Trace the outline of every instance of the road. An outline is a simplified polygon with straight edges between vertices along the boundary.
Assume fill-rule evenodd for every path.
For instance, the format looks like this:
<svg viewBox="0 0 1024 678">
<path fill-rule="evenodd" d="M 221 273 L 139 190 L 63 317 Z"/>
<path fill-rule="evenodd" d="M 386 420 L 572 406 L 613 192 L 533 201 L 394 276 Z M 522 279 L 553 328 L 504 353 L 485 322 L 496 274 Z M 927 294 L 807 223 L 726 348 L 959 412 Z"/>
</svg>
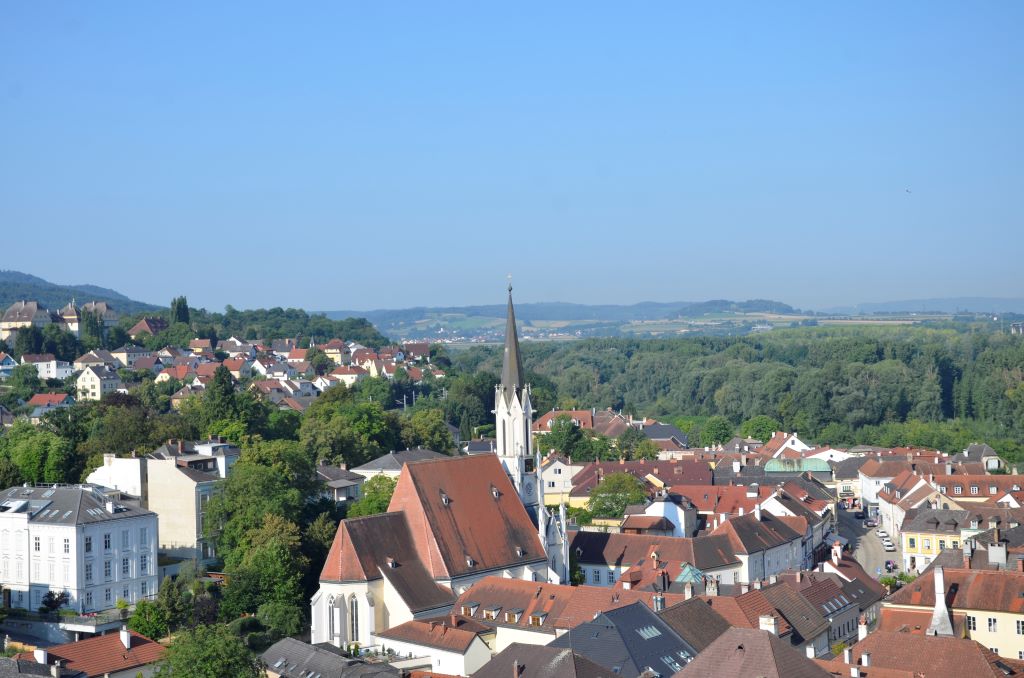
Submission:
<svg viewBox="0 0 1024 678">
<path fill-rule="evenodd" d="M 855 511 L 850 511 L 839 509 L 839 529 L 842 536 L 849 540 L 849 544 L 853 552 L 854 557 L 869 574 L 878 578 L 879 567 L 884 576 L 884 564 L 887 559 L 900 563 L 898 552 L 885 552 L 880 539 L 874 532 L 876 528 L 864 528 L 861 520 L 854 517 Z"/>
</svg>

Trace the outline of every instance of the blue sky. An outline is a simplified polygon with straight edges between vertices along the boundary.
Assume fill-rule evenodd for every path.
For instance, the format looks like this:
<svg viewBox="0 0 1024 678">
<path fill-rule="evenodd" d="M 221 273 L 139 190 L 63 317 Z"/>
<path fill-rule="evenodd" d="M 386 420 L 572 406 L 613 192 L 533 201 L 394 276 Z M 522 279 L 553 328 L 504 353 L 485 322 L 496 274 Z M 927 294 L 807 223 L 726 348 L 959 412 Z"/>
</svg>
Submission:
<svg viewBox="0 0 1024 678">
<path fill-rule="evenodd" d="M 517 300 L 605 303 L 766 297 L 805 307 L 934 296 L 1019 296 L 1024 197 L 1024 2 L 890 3 L 292 3 L 6 3 L 0 14 L 0 264 L 58 282 L 103 284 L 143 300 L 165 303 L 176 293 L 205 308 L 291 306 L 322 309 L 501 303 L 506 273 L 514 273 Z"/>
</svg>

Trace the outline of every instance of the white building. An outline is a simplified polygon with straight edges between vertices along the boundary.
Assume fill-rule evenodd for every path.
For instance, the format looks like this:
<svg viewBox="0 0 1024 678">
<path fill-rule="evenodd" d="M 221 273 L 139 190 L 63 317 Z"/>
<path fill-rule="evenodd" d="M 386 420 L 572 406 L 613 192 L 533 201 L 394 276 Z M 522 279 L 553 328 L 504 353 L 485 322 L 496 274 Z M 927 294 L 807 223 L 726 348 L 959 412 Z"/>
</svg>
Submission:
<svg viewBox="0 0 1024 678">
<path fill-rule="evenodd" d="M 100 400 L 108 394 L 114 392 L 121 387 L 121 381 L 115 370 L 108 368 L 86 367 L 76 381 L 77 392 L 79 400 Z"/>
<path fill-rule="evenodd" d="M 119 598 L 131 603 L 155 596 L 158 587 L 157 564 L 158 525 L 156 513 L 112 501 L 92 485 L 75 486 L 12 487 L 0 493 L 0 574 L 5 606 L 36 610 L 48 591 L 66 592 L 69 598 L 67 606 L 83 613 L 114 608 Z"/>
</svg>

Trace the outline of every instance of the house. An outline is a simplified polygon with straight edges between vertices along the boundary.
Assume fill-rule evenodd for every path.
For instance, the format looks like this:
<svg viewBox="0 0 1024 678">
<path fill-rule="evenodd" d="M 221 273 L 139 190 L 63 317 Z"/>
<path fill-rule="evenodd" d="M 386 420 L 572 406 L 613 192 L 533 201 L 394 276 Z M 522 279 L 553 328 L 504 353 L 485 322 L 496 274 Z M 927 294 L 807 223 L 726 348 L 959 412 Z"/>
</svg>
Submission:
<svg viewBox="0 0 1024 678">
<path fill-rule="evenodd" d="M 425 360 L 429 362 L 430 356 L 430 344 L 427 342 L 403 342 L 402 347 L 406 360 L 416 362 Z"/>
<path fill-rule="evenodd" d="M 637 602 L 607 611 L 600 612 L 591 620 L 585 621 L 549 643 L 549 647 L 571 649 L 581 655 L 592 659 L 623 678 L 638 678 L 651 672 L 660 675 L 672 675 L 679 671 L 697 655 L 697 650 L 686 641 L 652 609 L 643 603 Z"/>
<path fill-rule="evenodd" d="M 73 368 L 71 364 L 65 361 L 57 360 L 54 354 L 22 354 L 22 364 L 31 364 L 36 367 L 39 378 L 44 380 L 49 379 L 57 379 L 62 380 L 70 376 L 73 372 Z"/>
<path fill-rule="evenodd" d="M 33 395 L 27 403 L 28 407 L 41 407 L 48 408 L 63 407 L 73 405 L 75 401 L 69 394 L 61 393 L 42 393 Z"/>
<path fill-rule="evenodd" d="M 351 353 L 349 347 L 339 339 L 334 338 L 323 344 L 317 346 L 321 351 L 337 365 L 344 365 L 351 362 Z"/>
<path fill-rule="evenodd" d="M 683 601 L 683 597 L 675 594 L 660 595 L 653 592 L 617 590 L 588 586 L 571 586 L 495 576 L 491 576 L 477 582 L 460 596 L 453 606 L 453 614 L 493 629 L 494 637 L 491 643 L 495 652 L 500 652 L 515 642 L 545 645 L 583 623 L 592 620 L 600 613 L 640 602 L 653 609 Z"/>
<path fill-rule="evenodd" d="M 236 338 L 233 336 L 217 343 L 217 352 L 222 352 L 227 354 L 229 358 L 241 358 L 246 360 L 250 360 L 256 357 L 257 352 L 254 346 L 250 343 Z"/>
<path fill-rule="evenodd" d="M 165 367 L 155 378 L 155 383 L 161 383 L 172 380 L 188 382 L 194 379 L 196 375 L 196 366 L 187 363 Z"/>
<path fill-rule="evenodd" d="M 705 599 L 694 597 L 660 611 L 658 615 L 682 638 L 699 653 L 704 651 L 708 647 L 720 636 L 732 627 L 723 617 L 713 610 Z"/>
<path fill-rule="evenodd" d="M 778 458 L 782 456 L 786 450 L 801 453 L 811 450 L 811 447 L 799 439 L 796 432 L 791 433 L 783 432 L 773 432 L 773 436 L 756 451 L 761 455 L 773 458 Z"/>
<path fill-rule="evenodd" d="M 188 347 L 194 354 L 213 353 L 213 345 L 210 339 L 197 338 L 190 341 Z"/>
<path fill-rule="evenodd" d="M 585 506 L 589 501 L 591 491 L 596 487 L 605 476 L 614 473 L 626 473 L 635 477 L 643 482 L 650 496 L 662 489 L 671 485 L 712 485 L 712 471 L 706 462 L 687 460 L 646 460 L 630 461 L 620 460 L 616 462 L 590 462 L 572 478 L 573 487 L 570 493 L 570 506 L 577 507 Z"/>
<path fill-rule="evenodd" d="M 554 423 L 561 418 L 566 418 L 575 426 L 584 430 L 593 430 L 593 418 L 591 410 L 562 410 L 554 409 L 543 414 L 533 422 L 532 429 L 533 433 L 538 434 L 544 434 L 550 432 Z"/>
<path fill-rule="evenodd" d="M 755 676 L 766 678 L 833 678 L 833 675 L 769 631 L 757 629 L 732 628 L 721 636 L 675 676 L 679 678 L 748 678 Z"/>
<path fill-rule="evenodd" d="M 788 569 L 800 569 L 803 563 L 803 543 L 804 535 L 794 530 L 784 521 L 756 505 L 754 513 L 728 519 L 711 533 L 728 536 L 734 554 L 742 561 L 738 576 L 740 583 L 764 580 Z"/>
<path fill-rule="evenodd" d="M 16 360 L 10 355 L 4 352 L 0 352 L 0 380 L 8 378 L 13 370 L 18 364 Z"/>
<path fill-rule="evenodd" d="M 730 586 L 737 581 L 742 561 L 731 551 L 732 545 L 726 536 L 702 536 L 694 538 L 669 537 L 641 534 L 578 531 L 570 534 L 570 550 L 585 582 L 591 586 L 605 586 L 637 591 L 660 591 L 685 595 L 688 582 L 690 591 L 703 592 L 705 578 L 712 578 L 723 585 Z"/>
<path fill-rule="evenodd" d="M 846 460 L 829 463 L 833 473 L 832 484 L 836 492 L 837 499 L 851 508 L 860 506 L 861 502 L 860 490 L 861 485 L 859 470 L 870 458 L 863 456 L 852 456 Z"/>
<path fill-rule="evenodd" d="M 119 389 L 122 383 L 116 371 L 109 368 L 87 367 L 79 376 L 76 382 L 76 386 L 78 397 L 83 400 L 100 400 L 105 396 Z"/>
<path fill-rule="evenodd" d="M 356 383 L 370 376 L 367 370 L 358 366 L 343 365 L 334 369 L 329 375 L 337 379 L 347 387 L 351 387 Z"/>
<path fill-rule="evenodd" d="M 339 647 L 355 641 L 367 646 L 376 632 L 408 621 L 447 613 L 459 595 L 479 580 L 494 574 L 529 582 L 548 579 L 548 554 L 512 483 L 495 455 L 431 459 L 404 464 L 387 513 L 341 521 L 320 577 L 320 587 L 312 601 L 312 642 L 328 642 Z"/>
<path fill-rule="evenodd" d="M 117 325 L 120 319 L 120 315 L 110 303 L 103 301 L 92 301 L 84 303 L 80 310 L 83 315 L 87 313 L 96 315 L 104 329 L 108 329 Z"/>
<path fill-rule="evenodd" d="M 17 656 L 24 659 L 34 658 L 42 663 L 80 672 L 89 678 L 135 678 L 140 675 L 153 676 L 157 664 L 164 656 L 166 648 L 153 640 L 123 627 L 119 632 L 96 636 L 70 643 L 56 645 Z"/>
<path fill-rule="evenodd" d="M 34 653 L 30 653 L 31 659 L 0 658 L 0 678 L 19 678 L 23 676 L 54 676 L 58 678 L 86 678 L 86 674 L 81 672 L 38 663 L 34 657 Z M 39 650 L 40 654 L 45 650 Z"/>
<path fill-rule="evenodd" d="M 5 429 L 13 427 L 16 419 L 15 415 L 7 408 L 4 405 L 0 404 L 0 429 Z"/>
<path fill-rule="evenodd" d="M 319 646 L 311 645 L 287 636 L 272 645 L 261 656 L 268 678 L 309 678 L 313 677 L 328 678 L 397 678 L 402 674 L 399 670 L 386 663 L 371 664 L 361 660 L 348 658 Z"/>
<path fill-rule="evenodd" d="M 125 366 L 121 362 L 112 355 L 111 352 L 104 349 L 94 349 L 76 359 L 73 363 L 74 371 L 82 371 L 89 367 L 108 367 L 112 369 L 118 369 Z"/>
<path fill-rule="evenodd" d="M 53 322 L 49 311 L 41 307 L 37 301 L 20 300 L 10 305 L 0 318 L 0 339 L 12 345 L 18 329 L 34 326 L 40 328 Z"/>
<path fill-rule="evenodd" d="M 454 615 L 433 620 L 411 620 L 377 633 L 376 636 L 382 646 L 394 651 L 397 657 L 422 658 L 422 663 L 410 661 L 402 662 L 405 668 L 424 668 L 440 674 L 459 676 L 471 676 L 492 659 L 490 649 L 477 632 L 466 628 L 467 624 Z"/>
<path fill-rule="evenodd" d="M 132 340 L 137 340 L 142 336 L 154 336 L 167 329 L 168 324 L 165 319 L 157 317 L 145 317 L 140 320 L 128 330 L 128 334 Z"/>
<path fill-rule="evenodd" d="M 547 505 L 557 505 L 561 503 L 568 503 L 572 487 L 572 479 L 574 475 L 584 468 L 584 464 L 578 462 L 574 464 L 570 458 L 559 454 L 552 453 L 543 458 L 541 462 L 541 478 L 544 488 L 544 498 Z"/>
<path fill-rule="evenodd" d="M 886 596 L 886 590 L 875 578 L 868 574 L 854 558 L 833 547 L 831 559 L 818 563 L 818 573 L 828 575 L 835 574 L 838 578 L 837 583 L 842 587 L 847 598 L 855 602 L 859 610 L 858 618 L 863 618 L 869 623 L 873 623 L 877 619 L 881 600 Z M 797 580 L 810 574 L 798 572 L 793 575 L 785 573 L 779 577 L 794 576 Z"/>
<path fill-rule="evenodd" d="M 356 501 L 360 498 L 362 484 L 366 478 L 359 474 L 348 470 L 343 466 L 336 466 L 328 464 L 326 460 L 321 460 L 317 467 L 317 475 L 326 488 L 326 495 L 339 504 L 343 504 Z"/>
<path fill-rule="evenodd" d="M 971 507 L 967 509 L 955 510 L 925 508 L 909 510 L 898 532 L 904 561 L 902 566 L 908 571 L 923 571 L 947 548 L 958 549 L 964 541 L 987 530 L 1005 530 L 1018 527 L 1024 520 L 1024 510 L 989 507 Z"/>
<path fill-rule="evenodd" d="M 138 359 L 152 356 L 152 352 L 142 347 L 130 344 L 126 344 L 111 351 L 111 355 L 116 359 L 124 366 L 129 369 L 136 369 L 135 364 Z"/>
<path fill-rule="evenodd" d="M 816 660 L 819 665 L 834 676 L 913 678 L 924 676 L 931 678 L 961 678 L 966 675 L 975 678 L 1003 678 L 1024 674 L 1024 663 L 1013 659 L 1004 659 L 974 640 L 950 637 L 923 635 L 901 632 L 874 631 L 832 660 Z"/>
<path fill-rule="evenodd" d="M 555 676 L 559 678 L 616 678 L 616 674 L 571 650 L 516 642 L 509 645 L 495 656 L 484 666 L 474 674 L 474 678 L 507 678 L 511 675 L 521 678 L 551 678 Z"/>
<path fill-rule="evenodd" d="M 657 443 L 668 443 L 671 444 L 662 449 L 677 450 L 684 450 L 688 448 L 689 444 L 689 435 L 683 432 L 673 425 L 658 423 L 648 424 L 643 426 L 642 431 L 647 438 Z"/>
<path fill-rule="evenodd" d="M 119 598 L 131 603 L 157 594 L 157 566 L 158 522 L 155 513 L 112 500 L 92 485 L 73 486 L 13 487 L 0 493 L 0 570 L 4 584 L 4 606 L 37 610 L 48 591 L 66 591 L 69 596 L 68 607 L 84 613 L 112 609 Z"/>
<path fill-rule="evenodd" d="M 449 458 L 448 455 L 422 448 L 417 448 L 396 452 L 390 452 L 360 466 L 351 469 L 351 471 L 367 479 L 377 475 L 384 475 L 397 479 L 407 463 L 425 460 Z"/>
</svg>

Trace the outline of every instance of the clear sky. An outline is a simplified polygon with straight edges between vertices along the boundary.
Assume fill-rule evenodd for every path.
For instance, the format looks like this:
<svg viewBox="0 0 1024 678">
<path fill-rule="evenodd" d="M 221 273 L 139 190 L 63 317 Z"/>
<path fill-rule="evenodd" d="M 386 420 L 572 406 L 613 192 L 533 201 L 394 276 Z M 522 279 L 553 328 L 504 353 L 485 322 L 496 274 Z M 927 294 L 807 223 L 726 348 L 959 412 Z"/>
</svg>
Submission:
<svg viewBox="0 0 1024 678">
<path fill-rule="evenodd" d="M 22 270 L 57 282 L 102 284 L 139 299 L 165 304 L 177 293 L 208 309 L 295 306 L 321 310 L 502 303 L 506 273 L 514 273 L 517 301 L 629 302 L 766 297 L 803 307 L 936 296 L 1020 296 L 1024 211 L 1024 2 L 588 2 L 573 3 L 189 2 L 6 2 L 0 9 L 0 268 Z"/>
</svg>

